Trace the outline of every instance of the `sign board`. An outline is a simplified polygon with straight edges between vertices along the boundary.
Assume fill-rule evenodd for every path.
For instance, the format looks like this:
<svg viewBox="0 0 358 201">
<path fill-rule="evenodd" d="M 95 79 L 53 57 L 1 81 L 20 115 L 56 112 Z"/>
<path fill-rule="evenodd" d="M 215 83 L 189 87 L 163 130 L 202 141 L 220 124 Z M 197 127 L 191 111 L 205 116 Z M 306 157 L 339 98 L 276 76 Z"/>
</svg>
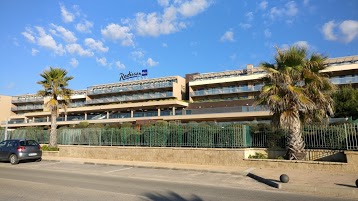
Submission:
<svg viewBox="0 0 358 201">
<path fill-rule="evenodd" d="M 133 78 L 140 77 L 144 77 L 148 75 L 148 73 L 147 69 L 145 69 L 140 72 L 133 72 L 129 71 L 128 74 L 120 73 L 120 81 L 121 81 Z"/>
</svg>

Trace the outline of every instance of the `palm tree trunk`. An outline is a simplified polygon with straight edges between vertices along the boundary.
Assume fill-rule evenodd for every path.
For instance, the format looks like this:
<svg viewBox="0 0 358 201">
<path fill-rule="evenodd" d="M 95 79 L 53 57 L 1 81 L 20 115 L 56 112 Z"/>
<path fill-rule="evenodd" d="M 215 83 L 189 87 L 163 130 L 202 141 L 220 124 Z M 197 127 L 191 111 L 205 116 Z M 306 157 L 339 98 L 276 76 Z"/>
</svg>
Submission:
<svg viewBox="0 0 358 201">
<path fill-rule="evenodd" d="M 56 111 L 52 111 L 51 114 L 51 127 L 50 136 L 49 145 L 50 149 L 52 147 L 57 147 L 57 130 L 56 117 L 57 119 Z"/>
<path fill-rule="evenodd" d="M 287 159 L 292 160 L 302 160 L 304 159 L 306 155 L 305 148 L 305 143 L 302 137 L 301 126 L 301 122 L 299 118 L 298 111 L 296 116 L 295 114 L 294 117 L 290 120 L 292 120 L 291 124 L 288 127 L 287 145 L 286 149 L 287 153 L 286 152 Z"/>
</svg>

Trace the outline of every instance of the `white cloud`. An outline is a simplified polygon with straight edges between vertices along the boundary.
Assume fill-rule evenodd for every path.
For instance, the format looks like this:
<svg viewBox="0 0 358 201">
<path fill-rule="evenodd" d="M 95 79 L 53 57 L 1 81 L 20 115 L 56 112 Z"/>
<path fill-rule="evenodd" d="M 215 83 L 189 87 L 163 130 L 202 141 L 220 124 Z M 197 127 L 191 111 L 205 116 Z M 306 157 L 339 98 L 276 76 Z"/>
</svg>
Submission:
<svg viewBox="0 0 358 201">
<path fill-rule="evenodd" d="M 206 10 L 210 5 L 211 4 L 207 1 L 205 0 L 193 0 L 191 1 L 187 1 L 181 4 L 178 9 L 178 12 L 185 17 L 191 17 L 196 15 Z"/>
<path fill-rule="evenodd" d="M 133 38 L 134 37 L 132 33 L 130 32 L 130 28 L 126 26 L 121 26 L 117 24 L 112 24 L 114 23 L 107 25 L 107 27 L 106 28 L 101 30 L 103 37 L 116 41 L 120 40 L 122 45 L 125 46 L 132 46 L 134 45 Z"/>
<path fill-rule="evenodd" d="M 298 41 L 296 42 L 292 45 L 299 47 L 309 49 L 310 47 L 310 46 L 307 41 Z"/>
<path fill-rule="evenodd" d="M 249 12 L 245 14 L 246 17 L 248 21 L 252 21 L 254 18 L 253 12 Z"/>
<path fill-rule="evenodd" d="M 231 31 L 226 31 L 222 37 L 220 39 L 221 42 L 230 41 L 230 42 L 234 42 L 235 41 L 234 38 L 234 33 Z"/>
<path fill-rule="evenodd" d="M 93 27 L 93 23 L 89 21 L 85 20 L 83 22 L 79 23 L 77 23 L 75 27 L 77 31 L 84 33 L 91 33 L 91 28 Z"/>
<path fill-rule="evenodd" d="M 144 54 L 144 52 L 139 50 L 131 52 L 131 55 L 136 58 L 141 59 L 139 58 L 143 58 Z"/>
<path fill-rule="evenodd" d="M 264 32 L 265 37 L 267 38 L 271 37 L 272 34 L 269 29 L 265 29 Z"/>
<path fill-rule="evenodd" d="M 177 16 L 176 9 L 173 7 L 168 7 L 170 8 L 166 8 L 164 14 L 161 16 L 154 12 L 155 13 L 144 14 L 146 13 L 137 13 L 136 15 L 135 24 L 136 30 L 140 36 L 141 35 L 158 36 L 162 34 L 170 34 L 178 31 L 186 27 L 185 23 L 179 23 L 177 20 Z"/>
<path fill-rule="evenodd" d="M 106 66 L 107 65 L 107 61 L 105 57 L 101 57 L 103 58 L 96 58 L 96 62 L 102 65 L 102 66 Z"/>
<path fill-rule="evenodd" d="M 68 23 L 74 21 L 75 17 L 75 15 L 68 11 L 67 10 L 64 5 L 60 3 L 60 6 L 62 18 L 65 23 Z"/>
<path fill-rule="evenodd" d="M 353 40 L 358 37 L 358 21 L 350 20 L 345 20 L 347 21 L 343 21 L 339 26 L 340 31 L 341 31 L 344 36 L 343 37 L 343 41 L 347 43 L 351 42 Z"/>
<path fill-rule="evenodd" d="M 26 28 L 26 31 L 21 33 L 23 34 L 22 35 L 30 42 L 35 43 L 35 37 L 34 37 L 32 32 L 30 28 Z"/>
<path fill-rule="evenodd" d="M 168 47 L 167 43 L 162 43 L 162 47 L 166 47 L 164 48 Z"/>
<path fill-rule="evenodd" d="M 346 20 L 340 23 L 336 23 L 333 20 L 326 23 L 322 26 L 322 32 L 326 40 L 335 41 L 339 40 L 340 41 L 344 41 L 342 42 L 348 43 L 352 41 L 356 38 L 358 37 L 358 21 L 352 20 Z"/>
<path fill-rule="evenodd" d="M 157 1 L 160 6 L 167 7 L 169 4 L 169 0 L 157 0 Z"/>
<path fill-rule="evenodd" d="M 294 16 L 297 15 L 298 11 L 298 9 L 296 3 L 294 1 L 290 1 L 292 2 L 289 2 L 285 5 L 286 9 L 286 15 L 290 16 Z"/>
<path fill-rule="evenodd" d="M 240 23 L 239 26 L 243 29 L 245 30 L 250 28 L 253 26 L 251 24 L 247 23 Z"/>
<path fill-rule="evenodd" d="M 88 50 L 83 49 L 79 44 L 68 44 L 67 46 L 66 44 L 66 49 L 69 53 L 73 54 L 77 54 L 81 56 L 85 56 L 90 57 L 94 55 L 94 53 Z"/>
<path fill-rule="evenodd" d="M 259 8 L 263 10 L 265 10 L 267 8 L 268 2 L 264 0 L 265 1 L 263 1 L 259 4 Z"/>
<path fill-rule="evenodd" d="M 54 51 L 56 53 L 54 54 L 62 55 L 65 53 L 65 49 L 63 48 L 62 44 L 57 44 L 56 42 L 51 35 L 46 34 L 45 30 L 41 27 L 37 27 L 39 26 L 35 27 L 37 30 L 39 35 L 37 38 L 37 43 L 38 45 L 49 49 Z"/>
<path fill-rule="evenodd" d="M 152 67 L 157 65 L 160 63 L 155 61 L 151 58 L 148 58 L 147 61 L 147 65 Z"/>
<path fill-rule="evenodd" d="M 116 61 L 115 64 L 118 69 L 124 69 L 127 67 L 119 61 Z"/>
<path fill-rule="evenodd" d="M 330 21 L 326 23 L 325 23 L 322 28 L 322 31 L 324 35 L 325 39 L 330 40 L 337 40 L 337 38 L 333 32 L 333 30 L 336 25 L 334 21 Z"/>
<path fill-rule="evenodd" d="M 74 43 L 78 40 L 77 39 L 74 34 L 74 33 L 68 30 L 61 26 L 57 26 L 57 25 L 51 23 L 50 26 L 54 28 L 56 30 L 50 30 L 51 33 L 57 36 L 60 36 L 65 42 L 70 43 Z M 59 34 L 57 33 L 58 31 L 59 33 Z"/>
<path fill-rule="evenodd" d="M 69 63 L 71 63 L 69 64 L 75 68 L 78 66 L 79 62 L 76 58 L 72 58 Z"/>
<path fill-rule="evenodd" d="M 39 51 L 40 50 L 38 50 L 34 48 L 32 48 L 31 52 L 32 56 L 36 56 Z"/>
<path fill-rule="evenodd" d="M 284 17 L 293 17 L 297 15 L 298 14 L 298 10 L 297 5 L 294 1 L 289 1 L 291 2 L 286 3 L 284 7 L 282 8 L 275 7 L 271 8 L 270 12 L 270 16 L 272 20 L 273 19 Z"/>
<path fill-rule="evenodd" d="M 89 49 L 94 50 L 100 52 L 106 52 L 110 49 L 108 47 L 104 47 L 102 42 L 101 41 L 97 41 L 92 38 L 86 38 L 85 40 L 85 44 Z"/>
<path fill-rule="evenodd" d="M 13 43 L 15 46 L 19 46 L 19 42 L 17 38 L 15 36 L 13 39 Z"/>
<path fill-rule="evenodd" d="M 174 0 L 172 4 L 169 4 L 172 2 L 165 0 L 158 0 L 159 5 L 163 6 L 164 8 L 163 12 L 142 13 L 144 12 L 136 13 L 135 19 L 128 19 L 124 21 L 132 26 L 136 31 L 139 35 L 146 36 L 158 36 L 164 34 L 169 34 L 177 32 L 187 27 L 186 18 L 192 17 L 206 10 L 210 5 L 211 0 L 194 0 L 188 1 L 178 0 Z"/>
</svg>

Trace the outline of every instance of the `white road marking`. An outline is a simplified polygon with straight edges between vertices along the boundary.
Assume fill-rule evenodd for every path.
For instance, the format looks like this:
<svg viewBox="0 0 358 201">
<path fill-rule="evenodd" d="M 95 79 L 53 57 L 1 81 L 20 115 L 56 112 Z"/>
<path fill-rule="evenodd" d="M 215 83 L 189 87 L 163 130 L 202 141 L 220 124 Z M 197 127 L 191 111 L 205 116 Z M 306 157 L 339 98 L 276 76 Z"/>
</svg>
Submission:
<svg viewBox="0 0 358 201">
<path fill-rule="evenodd" d="M 134 167 L 130 167 L 128 168 L 124 168 L 111 171 L 105 172 L 105 174 L 116 172 L 126 170 L 131 169 Z"/>
</svg>

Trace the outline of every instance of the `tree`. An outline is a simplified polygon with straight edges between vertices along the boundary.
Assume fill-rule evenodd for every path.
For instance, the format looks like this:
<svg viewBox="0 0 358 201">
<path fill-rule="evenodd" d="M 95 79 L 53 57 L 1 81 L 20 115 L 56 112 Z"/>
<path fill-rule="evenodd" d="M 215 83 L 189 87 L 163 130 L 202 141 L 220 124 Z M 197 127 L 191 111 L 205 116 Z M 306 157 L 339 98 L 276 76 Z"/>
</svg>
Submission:
<svg viewBox="0 0 358 201">
<path fill-rule="evenodd" d="M 335 102 L 335 117 L 352 117 L 353 119 L 357 119 L 358 117 L 358 90 L 353 88 L 352 86 L 345 86 L 335 92 L 333 96 L 333 98 Z"/>
<path fill-rule="evenodd" d="M 68 88 L 68 82 L 74 78 L 71 76 L 67 77 L 67 71 L 63 69 L 59 68 L 52 68 L 51 66 L 49 70 L 45 70 L 39 75 L 44 79 L 36 83 L 42 85 L 43 89 L 38 91 L 38 95 L 43 97 L 47 97 L 50 99 L 44 105 L 50 110 L 51 114 L 51 129 L 50 134 L 49 147 L 57 147 L 57 123 L 56 119 L 59 115 L 59 108 L 62 107 L 65 111 L 69 103 L 71 94 L 72 94 L 72 90 Z"/>
<path fill-rule="evenodd" d="M 264 85 L 254 104 L 267 104 L 273 115 L 272 122 L 274 127 L 282 129 L 287 133 L 286 152 L 287 159 L 292 160 L 302 160 L 305 156 L 305 144 L 302 135 L 301 124 L 321 120 L 328 115 L 333 115 L 333 100 L 331 96 L 335 89 L 335 87 L 325 75 L 318 73 L 325 68 L 324 62 L 326 57 L 315 53 L 308 55 L 307 49 L 297 46 L 293 46 L 286 50 L 282 50 L 276 48 L 275 62 L 271 64 L 266 62 L 260 65 L 268 73 L 264 79 Z"/>
</svg>

